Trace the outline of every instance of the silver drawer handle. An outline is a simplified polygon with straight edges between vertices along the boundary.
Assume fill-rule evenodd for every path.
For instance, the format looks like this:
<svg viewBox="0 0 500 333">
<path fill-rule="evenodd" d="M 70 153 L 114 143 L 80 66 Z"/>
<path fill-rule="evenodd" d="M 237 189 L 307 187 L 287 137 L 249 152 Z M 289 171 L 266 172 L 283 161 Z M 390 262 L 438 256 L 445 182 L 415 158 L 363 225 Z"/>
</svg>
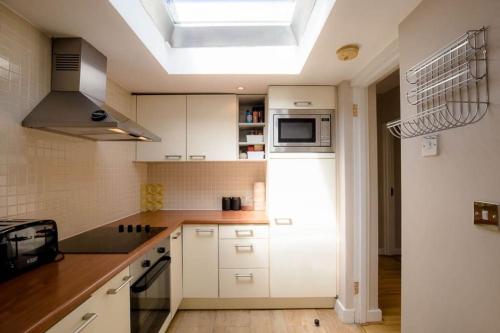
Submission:
<svg viewBox="0 0 500 333">
<path fill-rule="evenodd" d="M 91 323 L 98 317 L 97 313 L 87 313 L 80 319 L 84 321 L 81 326 L 79 326 L 75 331 L 74 329 L 73 333 L 79 333 L 81 332 Z"/>
<path fill-rule="evenodd" d="M 188 157 L 192 160 L 204 160 L 206 159 L 206 155 L 191 155 Z"/>
<path fill-rule="evenodd" d="M 251 251 L 253 251 L 253 246 L 252 244 L 248 245 L 236 245 L 238 244 L 234 245 L 236 249 L 237 250 L 241 248 L 247 248 Z"/>
<path fill-rule="evenodd" d="M 182 233 L 183 232 L 179 232 L 177 233 L 172 237 L 174 240 L 179 238 L 180 235 L 181 237 Z"/>
<path fill-rule="evenodd" d="M 170 160 L 180 160 L 182 157 L 182 155 L 165 155 L 165 159 Z"/>
<path fill-rule="evenodd" d="M 214 233 L 214 230 L 212 229 L 196 229 L 196 233 Z"/>
<path fill-rule="evenodd" d="M 246 274 L 239 274 L 237 273 L 234 275 L 236 279 L 241 278 L 248 278 L 253 279 L 253 275 L 252 273 Z"/>
<path fill-rule="evenodd" d="M 240 236 L 240 234 L 247 234 L 249 236 L 253 236 L 253 230 L 251 229 L 247 229 L 243 230 L 235 230 L 236 236 Z"/>
<path fill-rule="evenodd" d="M 275 219 L 275 224 L 278 225 L 291 225 L 292 223 L 292 219 L 290 218 L 275 218 L 274 221 Z"/>
<path fill-rule="evenodd" d="M 125 276 L 123 279 L 123 283 L 117 288 L 113 289 L 109 289 L 107 292 L 107 294 L 111 295 L 115 295 L 116 294 L 128 284 L 133 278 L 133 276 Z"/>
<path fill-rule="evenodd" d="M 311 106 L 312 104 L 312 102 L 310 101 L 295 101 L 294 104 L 296 106 Z"/>
</svg>

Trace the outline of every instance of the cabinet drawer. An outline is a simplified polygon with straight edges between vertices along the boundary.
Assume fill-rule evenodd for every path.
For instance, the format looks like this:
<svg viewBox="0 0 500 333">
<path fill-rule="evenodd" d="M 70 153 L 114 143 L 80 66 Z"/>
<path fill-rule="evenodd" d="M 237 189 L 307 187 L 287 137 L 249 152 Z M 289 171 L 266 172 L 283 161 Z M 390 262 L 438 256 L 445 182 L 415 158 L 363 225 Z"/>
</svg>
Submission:
<svg viewBox="0 0 500 333">
<path fill-rule="evenodd" d="M 220 268 L 266 268 L 269 266 L 268 239 L 247 239 L 243 240 L 233 239 L 225 239 L 219 241 L 219 260 Z"/>
<path fill-rule="evenodd" d="M 220 269 L 219 273 L 220 293 L 220 298 L 241 298 L 264 297 L 268 297 L 269 295 L 268 269 Z"/>
<path fill-rule="evenodd" d="M 86 301 L 60 321 L 45 332 L 48 333 L 64 333 L 73 332 L 81 328 L 81 333 L 87 333 L 96 332 L 95 328 L 97 321 L 101 319 L 94 309 L 94 300 L 95 299 L 91 298 Z"/>
<path fill-rule="evenodd" d="M 219 239 L 228 239 L 251 238 L 268 238 L 268 225 L 221 225 L 219 228 Z"/>
<path fill-rule="evenodd" d="M 269 104 L 269 108 L 278 109 L 336 109 L 336 88 L 332 86 L 270 86 L 268 92 Z"/>
</svg>

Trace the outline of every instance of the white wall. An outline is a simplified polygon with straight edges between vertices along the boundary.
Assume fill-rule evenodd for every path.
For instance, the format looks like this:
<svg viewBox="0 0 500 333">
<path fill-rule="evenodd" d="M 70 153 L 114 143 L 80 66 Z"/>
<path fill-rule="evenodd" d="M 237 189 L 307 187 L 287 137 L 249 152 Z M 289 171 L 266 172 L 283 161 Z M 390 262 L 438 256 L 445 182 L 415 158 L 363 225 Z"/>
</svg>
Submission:
<svg viewBox="0 0 500 333">
<path fill-rule="evenodd" d="M 446 131 L 441 134 L 440 156 L 431 158 L 420 157 L 421 138 L 402 140 L 402 259 L 402 333 L 485 333 L 500 332 L 500 233 L 473 226 L 473 212 L 472 201 L 477 200 L 500 202 L 500 13 L 500 0 L 424 0 L 417 8 L 400 26 L 400 51 L 402 116 L 407 116 L 414 110 L 406 103 L 405 94 L 408 87 L 404 79 L 404 73 L 409 67 L 467 30 L 489 25 L 490 109 L 488 115 L 477 124 L 458 129 Z"/>
</svg>

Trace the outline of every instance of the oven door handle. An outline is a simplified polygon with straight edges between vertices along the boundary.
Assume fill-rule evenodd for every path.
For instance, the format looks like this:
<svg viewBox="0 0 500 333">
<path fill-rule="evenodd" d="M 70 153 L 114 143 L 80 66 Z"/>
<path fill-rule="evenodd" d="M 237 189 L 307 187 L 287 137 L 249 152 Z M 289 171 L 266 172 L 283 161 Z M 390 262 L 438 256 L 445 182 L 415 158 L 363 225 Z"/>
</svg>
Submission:
<svg viewBox="0 0 500 333">
<path fill-rule="evenodd" d="M 146 272 L 131 286 L 131 292 L 135 293 L 139 293 L 147 290 L 156 280 L 169 266 L 171 262 L 171 257 L 168 255 L 164 255 Z"/>
</svg>

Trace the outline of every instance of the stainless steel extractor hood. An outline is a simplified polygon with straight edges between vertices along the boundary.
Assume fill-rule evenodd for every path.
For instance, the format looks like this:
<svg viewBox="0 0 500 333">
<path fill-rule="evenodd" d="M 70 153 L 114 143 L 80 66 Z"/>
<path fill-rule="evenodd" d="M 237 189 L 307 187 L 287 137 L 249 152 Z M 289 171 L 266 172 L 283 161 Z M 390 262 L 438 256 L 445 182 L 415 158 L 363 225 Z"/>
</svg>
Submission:
<svg viewBox="0 0 500 333">
<path fill-rule="evenodd" d="M 104 103 L 106 92 L 106 78 L 107 58 L 82 38 L 53 38 L 52 43 L 52 90 L 31 112 L 22 122 L 22 126 L 100 141 L 162 141 L 159 137 Z"/>
</svg>

